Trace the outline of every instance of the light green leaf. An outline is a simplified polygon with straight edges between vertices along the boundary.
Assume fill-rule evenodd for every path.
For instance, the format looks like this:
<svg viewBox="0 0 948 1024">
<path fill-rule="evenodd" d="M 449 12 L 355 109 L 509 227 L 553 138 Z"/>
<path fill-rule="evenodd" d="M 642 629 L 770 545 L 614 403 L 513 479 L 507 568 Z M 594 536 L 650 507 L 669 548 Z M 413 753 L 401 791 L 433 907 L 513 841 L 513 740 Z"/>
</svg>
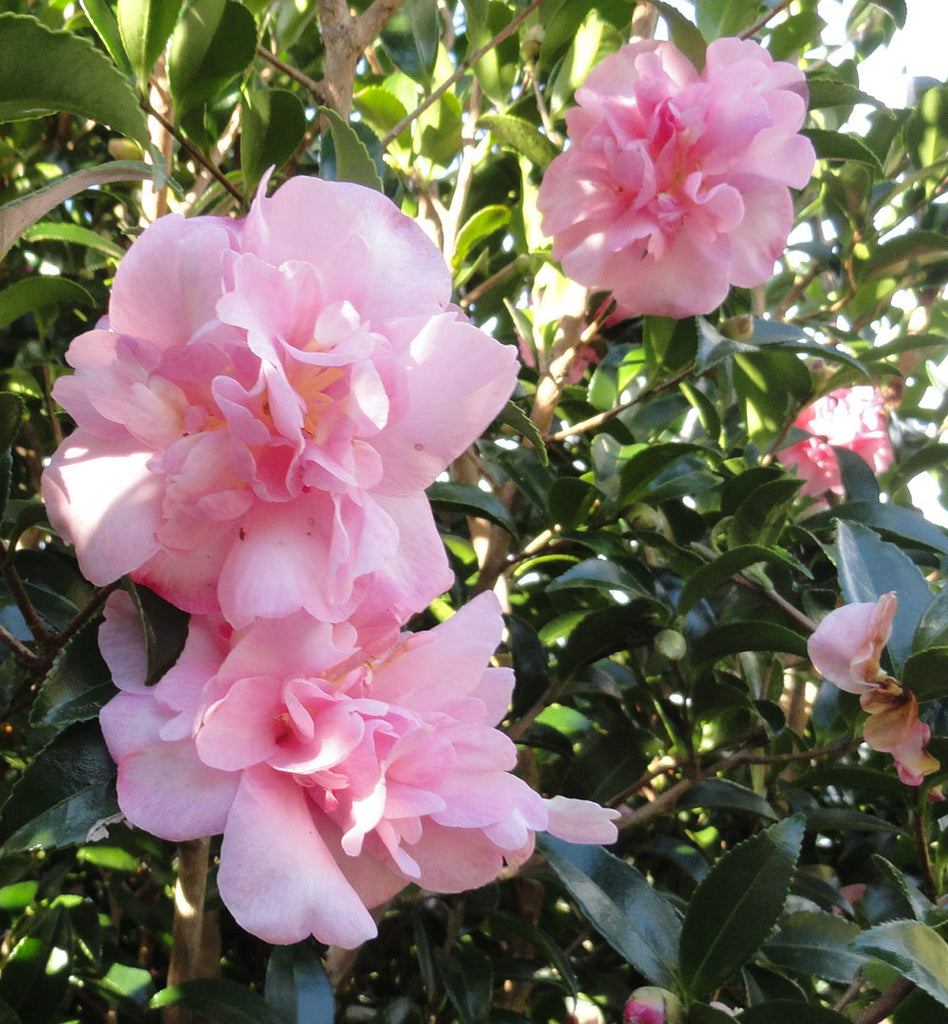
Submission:
<svg viewBox="0 0 948 1024">
<path fill-rule="evenodd" d="M 320 112 L 328 122 L 335 152 L 336 166 L 336 180 L 353 182 L 382 192 L 382 181 L 375 164 L 366 147 L 350 123 L 344 120 L 337 112 L 327 107 L 321 107 Z"/>
<path fill-rule="evenodd" d="M 86 39 L 69 32 L 52 30 L 30 15 L 3 13 L 0 17 L 0 111 L 0 122 L 42 116 L 63 111 L 92 119 L 143 144 L 148 145 L 148 132 L 145 116 L 126 77 L 98 50 Z"/>
<path fill-rule="evenodd" d="M 760 0 L 696 0 L 696 19 L 698 28 L 706 40 L 711 40 L 724 36 L 734 36 L 749 25 L 760 9 Z"/>
<path fill-rule="evenodd" d="M 813 144 L 818 158 L 825 160 L 851 160 L 866 164 L 881 175 L 883 171 L 877 157 L 866 145 L 854 136 L 829 130 L 811 128 L 803 130 L 801 134 L 807 136 Z"/>
<path fill-rule="evenodd" d="M 59 241 L 79 245 L 99 251 L 116 259 L 121 259 L 125 251 L 110 239 L 94 231 L 73 223 L 43 222 L 34 225 L 23 232 L 22 238 L 26 241 Z"/>
<path fill-rule="evenodd" d="M 461 267 L 473 247 L 509 223 L 511 215 L 509 207 L 494 204 L 483 207 L 468 219 L 457 234 L 454 253 L 452 257 L 452 266 L 455 272 Z"/>
<path fill-rule="evenodd" d="M 277 171 L 288 161 L 302 140 L 307 124 L 303 105 L 294 93 L 278 89 L 259 89 L 246 92 L 242 98 L 240 151 L 245 195 L 252 194 L 265 171 L 272 165 Z"/>
<path fill-rule="evenodd" d="M 254 58 L 257 40 L 256 25 L 250 11 L 236 0 L 193 0 L 185 9 L 173 32 L 168 59 L 169 83 L 178 116 L 211 99 L 229 82 L 244 71 Z"/>
<path fill-rule="evenodd" d="M 507 145 L 521 153 L 540 169 L 544 169 L 559 152 L 558 148 L 532 124 L 516 116 L 501 114 L 490 114 L 480 118 L 478 122 L 479 126 L 488 128 L 498 142 Z"/>
<path fill-rule="evenodd" d="M 130 77 L 133 73 L 128 57 L 124 49 L 118 27 L 116 16 L 107 0 L 80 0 L 80 4 L 87 17 L 120 70 Z"/>
<path fill-rule="evenodd" d="M 142 94 L 147 92 L 149 77 L 159 56 L 163 51 L 175 27 L 181 6 L 181 0 L 117 0 L 117 23 L 122 42 Z"/>
<path fill-rule="evenodd" d="M 851 948 L 857 953 L 878 959 L 891 966 L 943 1005 L 948 1007 L 948 943 L 932 928 L 918 921 L 888 921 L 863 933 L 851 943 Z"/>
<path fill-rule="evenodd" d="M 705 37 L 696 25 L 669 3 L 658 0 L 651 1 L 667 24 L 670 39 L 691 61 L 700 72 L 704 67 L 707 42 Z"/>
</svg>

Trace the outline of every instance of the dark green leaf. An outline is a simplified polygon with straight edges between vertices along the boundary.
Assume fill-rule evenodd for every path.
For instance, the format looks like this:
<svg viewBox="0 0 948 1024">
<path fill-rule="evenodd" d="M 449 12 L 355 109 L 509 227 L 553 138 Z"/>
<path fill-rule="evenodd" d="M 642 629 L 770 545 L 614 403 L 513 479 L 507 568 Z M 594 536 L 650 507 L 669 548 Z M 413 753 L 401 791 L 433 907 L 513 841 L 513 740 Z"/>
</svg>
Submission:
<svg viewBox="0 0 948 1024">
<path fill-rule="evenodd" d="M 69 942 L 66 936 L 68 926 L 64 907 L 41 909 L 5 957 L 3 969 L 0 973 L 0 996 L 4 1007 L 8 1006 L 17 1011 L 23 1024 L 44 1024 L 53 1019 L 59 1002 L 65 993 L 71 959 L 66 951 Z"/>
<path fill-rule="evenodd" d="M 96 723 L 86 722 L 70 726 L 38 754 L 14 786 L 0 813 L 0 840 L 4 852 L 66 846 L 82 842 L 97 822 L 116 813 L 117 807 L 114 788 L 115 767 Z"/>
<path fill-rule="evenodd" d="M 948 647 L 948 587 L 943 587 L 926 608 L 921 617 L 915 634 L 913 638 L 912 651 L 917 652 L 931 648 Z"/>
<path fill-rule="evenodd" d="M 408 76 L 430 87 L 438 51 L 440 22 L 435 0 L 406 0 L 389 19 L 379 37 L 379 41 L 395 65 Z"/>
<path fill-rule="evenodd" d="M 434 948 L 434 958 L 445 989 L 458 1014 L 461 1024 L 485 1024 L 490 1018 L 493 989 L 493 968 L 490 958 L 485 954 L 468 946 L 455 946 L 450 955 L 440 948 Z"/>
<path fill-rule="evenodd" d="M 92 119 L 145 145 L 149 142 L 145 116 L 126 77 L 86 39 L 69 32 L 51 30 L 29 15 L 2 13 L 0 17 L 0 103 L 0 122 L 47 115 L 63 111 Z"/>
<path fill-rule="evenodd" d="M 679 800 L 678 807 L 718 808 L 746 813 L 772 820 L 777 820 L 777 815 L 764 797 L 740 784 L 723 778 L 701 780 Z"/>
<path fill-rule="evenodd" d="M 162 53 L 175 27 L 181 5 L 181 0 L 117 0 L 117 23 L 124 48 L 142 93 L 147 92 L 148 80 L 158 58 Z"/>
<path fill-rule="evenodd" d="M 783 918 L 777 933 L 764 944 L 763 951 L 769 960 L 776 965 L 796 973 L 846 984 L 850 983 L 865 962 L 865 958 L 854 953 L 849 948 L 849 942 L 860 933 L 859 926 L 834 914 L 818 912 L 801 911 Z"/>
<path fill-rule="evenodd" d="M 876 501 L 848 501 L 825 512 L 815 514 L 808 521 L 808 527 L 812 530 L 822 529 L 833 520 L 844 520 L 877 529 L 909 543 L 909 546 L 920 546 L 932 549 L 943 554 L 948 554 L 948 536 L 944 529 L 929 521 L 916 511 L 889 503 L 883 504 Z"/>
<path fill-rule="evenodd" d="M 257 89 L 245 93 L 242 98 L 240 151 L 245 195 L 254 191 L 264 172 L 272 165 L 277 171 L 289 160 L 303 138 L 307 124 L 303 105 L 294 93 L 279 89 Z"/>
<path fill-rule="evenodd" d="M 875 475 L 867 462 L 859 454 L 841 446 L 832 446 L 839 470 L 847 501 L 856 502 L 879 503 L 881 489 Z"/>
<path fill-rule="evenodd" d="M 900 279 L 906 277 L 909 273 L 934 264 L 948 263 L 948 240 L 938 232 L 916 229 L 873 247 L 868 259 L 858 264 L 858 275 L 860 280 L 883 276 Z"/>
<path fill-rule="evenodd" d="M 352 125 L 333 110 L 327 107 L 320 107 L 320 113 L 328 122 L 335 152 L 335 180 L 353 182 L 382 192 L 382 181 L 375 164 L 364 142 L 360 139 Z"/>
<path fill-rule="evenodd" d="M 530 442 L 543 466 L 547 466 L 549 462 L 547 450 L 539 430 L 530 418 L 512 401 L 508 401 L 503 411 L 498 418 L 498 423 L 508 425 Z"/>
<path fill-rule="evenodd" d="M 903 667 L 900 681 L 921 700 L 939 698 L 948 695 L 948 645 L 940 647 L 930 647 L 909 656 Z"/>
<path fill-rule="evenodd" d="M 720 457 L 716 451 L 696 444 L 667 442 L 655 444 L 642 444 L 630 446 L 621 453 L 626 457 L 621 465 L 622 499 L 627 503 L 640 499 L 647 494 L 648 484 L 667 469 L 674 462 L 685 455 L 698 454 L 716 463 Z"/>
<path fill-rule="evenodd" d="M 864 812 L 843 807 L 819 807 L 803 811 L 807 830 L 813 832 L 841 831 L 846 833 L 865 832 L 888 833 L 897 833 L 901 831 L 899 826 L 879 817 Z M 903 788 L 902 795 L 907 795 Z"/>
<path fill-rule="evenodd" d="M 782 533 L 790 511 L 801 485 L 799 480 L 784 477 L 766 482 L 754 488 L 740 503 L 735 511 L 727 532 L 728 542 L 731 547 L 742 545 L 774 545 Z M 797 562 L 796 570 L 810 574 Z"/>
<path fill-rule="evenodd" d="M 286 1024 L 333 1024 L 335 1013 L 335 1004 L 331 986 L 319 957 L 313 948 L 304 941 L 290 946 L 277 946 L 271 952 L 266 971 L 265 996 L 267 1002 Z"/>
<path fill-rule="evenodd" d="M 505 505 L 492 493 L 482 490 L 474 485 L 457 482 L 437 482 L 427 487 L 426 494 L 434 507 L 442 507 L 471 516 L 485 518 L 516 536 L 516 525 Z"/>
<path fill-rule="evenodd" d="M 872 859 L 874 863 L 884 875 L 888 877 L 899 890 L 917 920 L 924 920 L 936 907 L 901 870 L 881 855 L 875 854 Z"/>
<path fill-rule="evenodd" d="M 944 1006 L 948 1007 L 948 943 L 932 928 L 918 921 L 888 921 L 864 932 L 851 943 L 851 948 L 858 953 L 881 960 L 895 969 Z"/>
<path fill-rule="evenodd" d="M 809 128 L 801 133 L 810 138 L 819 159 L 832 160 L 851 160 L 866 164 L 881 175 L 882 168 L 877 157 L 866 145 L 854 136 L 827 130 Z"/>
<path fill-rule="evenodd" d="M 152 1008 L 161 1008 L 169 1006 L 183 1006 L 209 1018 L 216 1024 L 288 1024 L 257 992 L 234 981 L 222 979 L 201 979 L 184 982 L 180 985 L 167 988 L 157 993 L 148 1004 Z"/>
<path fill-rule="evenodd" d="M 715 589 L 731 580 L 733 576 L 749 566 L 762 562 L 788 565 L 798 571 L 802 570 L 798 560 L 779 548 L 764 547 L 759 545 L 745 545 L 726 552 L 700 569 L 687 579 L 681 591 L 678 604 L 678 614 L 684 616 L 701 600 L 708 596 Z M 809 575 L 808 570 L 802 569 L 805 575 Z"/>
<path fill-rule="evenodd" d="M 652 597 L 634 574 L 616 563 L 603 559 L 594 558 L 585 560 L 560 575 L 547 588 L 548 592 L 570 588 L 589 588 L 608 591 L 617 590 L 628 594 L 648 598 Z"/>
<path fill-rule="evenodd" d="M 8 392 L 0 392 L 0 451 L 6 451 L 12 446 L 20 430 L 22 419 L 25 409 L 23 401 L 15 394 Z"/>
<path fill-rule="evenodd" d="M 90 307 L 95 303 L 88 291 L 82 286 L 67 278 L 56 276 L 39 276 L 20 279 L 0 293 L 0 328 L 29 313 L 36 313 L 59 305 L 80 306 Z"/>
<path fill-rule="evenodd" d="M 512 115 L 500 114 L 490 114 L 479 118 L 478 125 L 489 129 L 497 141 L 521 153 L 540 169 L 544 169 L 559 152 L 558 148 L 534 126 L 528 122 Z"/>
<path fill-rule="evenodd" d="M 111 681 L 109 671 L 99 652 L 97 636 L 97 624 L 85 628 L 71 640 L 43 681 L 30 713 L 30 723 L 36 726 L 57 728 L 94 718 L 107 700 L 117 692 Z"/>
<path fill-rule="evenodd" d="M 615 652 L 649 644 L 657 629 L 667 624 L 669 616 L 667 609 L 657 598 L 643 598 L 633 595 L 629 603 L 591 612 L 578 621 L 570 632 L 565 646 L 559 655 L 559 671 L 564 680 L 585 666 Z"/>
<path fill-rule="evenodd" d="M 689 1024 L 733 1024 L 733 1016 L 721 1010 L 704 1003 L 693 1003 L 689 1010 L 687 1020 Z"/>
<path fill-rule="evenodd" d="M 700 72 L 704 66 L 707 42 L 701 31 L 679 11 L 669 3 L 658 0 L 651 0 L 667 24 L 670 39 L 685 55 L 695 66 Z"/>
<path fill-rule="evenodd" d="M 859 524 L 839 520 L 837 528 L 837 566 L 841 588 L 847 602 L 875 602 L 885 593 L 895 591 L 898 595 L 898 606 L 888 647 L 898 672 L 911 652 L 914 634 L 922 616 L 932 599 L 932 593 L 918 569 L 896 545 L 883 541 L 871 530 Z"/>
<path fill-rule="evenodd" d="M 730 850 L 713 867 L 694 893 L 682 927 L 680 949 L 682 978 L 687 992 L 698 997 L 706 996 L 726 981 L 755 953 L 776 923 L 789 890 L 804 834 L 803 818 L 795 816 L 773 826 Z"/>
<path fill-rule="evenodd" d="M 154 685 L 175 664 L 187 639 L 189 615 L 163 599 L 146 587 L 129 582 L 126 588 L 136 606 L 142 623 L 146 652 L 146 685 Z"/>
<path fill-rule="evenodd" d="M 791 1021 L 795 1024 L 845 1024 L 849 1019 L 833 1010 L 813 1004 L 802 1003 L 796 1000 L 783 999 L 768 1001 L 742 1011 L 740 1018 L 743 1024 L 780 1024 Z"/>
<path fill-rule="evenodd" d="M 719 660 L 729 655 L 747 651 L 781 651 L 807 658 L 806 638 L 783 626 L 768 621 L 740 621 L 717 625 L 690 642 L 689 652 L 693 662 L 700 663 Z"/>
<path fill-rule="evenodd" d="M 864 103 L 879 107 L 880 103 L 871 96 L 846 82 L 820 77 L 811 77 L 808 81 L 808 108 L 813 110 L 836 106 L 845 106 L 850 107 L 858 103 Z"/>
<path fill-rule="evenodd" d="M 635 868 L 597 846 L 581 846 L 567 843 L 546 835 L 537 838 L 539 847 L 582 911 L 618 953 L 627 959 L 632 966 L 650 981 L 665 988 L 677 989 L 677 946 L 681 923 L 674 909 Z"/>
<path fill-rule="evenodd" d="M 173 32 L 168 59 L 169 82 L 178 117 L 211 99 L 229 82 L 244 71 L 254 58 L 257 39 L 255 20 L 249 10 L 236 0 L 192 0 L 185 9 Z"/>
</svg>

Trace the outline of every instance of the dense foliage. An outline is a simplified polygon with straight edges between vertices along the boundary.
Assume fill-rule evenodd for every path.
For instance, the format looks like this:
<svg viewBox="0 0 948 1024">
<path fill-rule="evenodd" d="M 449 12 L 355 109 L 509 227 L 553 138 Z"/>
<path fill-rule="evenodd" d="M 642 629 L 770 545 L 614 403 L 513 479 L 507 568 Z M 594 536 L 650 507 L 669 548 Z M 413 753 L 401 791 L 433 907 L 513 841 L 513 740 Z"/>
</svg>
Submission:
<svg viewBox="0 0 948 1024">
<path fill-rule="evenodd" d="M 813 626 L 839 604 L 899 598 L 882 668 L 918 699 L 931 755 L 948 766 L 948 532 L 915 505 L 908 484 L 926 479 L 935 505 L 948 480 L 939 434 L 948 410 L 937 365 L 948 354 L 944 191 L 948 166 L 948 85 L 920 80 L 912 104 L 893 110 L 859 89 L 859 65 L 904 25 L 907 0 L 697 0 L 686 16 L 664 2 L 573 0 L 271 0 L 3 1 L 0 22 L 0 400 L 2 776 L 0 780 L 0 1019 L 17 1024 L 172 1020 L 326 1022 L 618 1021 L 633 990 L 654 985 L 677 995 L 691 1023 L 778 1021 L 948 1021 L 948 868 L 940 769 L 907 786 L 889 755 L 865 744 L 859 697 L 821 681 L 806 652 Z M 97 712 L 116 693 L 96 640 L 107 588 L 93 588 L 47 520 L 39 495 L 42 468 L 72 425 L 50 396 L 70 341 L 104 314 L 115 268 L 136 235 L 165 212 L 242 216 L 270 166 L 277 180 L 304 174 L 382 189 L 444 252 L 461 310 L 520 356 L 519 386 L 506 410 L 428 491 L 454 573 L 454 585 L 410 625 L 430 629 L 488 588 L 505 601 L 507 632 L 496 662 L 514 668 L 517 686 L 504 729 L 519 746 L 519 774 L 544 795 L 587 798 L 621 810 L 619 842 L 608 849 L 541 837 L 536 855 L 485 888 L 452 897 L 406 888 L 378 914 L 379 936 L 352 953 L 311 941 L 274 948 L 241 930 L 218 899 L 214 837 L 203 918 L 174 905 L 176 865 L 194 864 L 195 846 L 161 841 L 123 823 Z M 641 316 L 566 279 L 553 259 L 536 201 L 545 168 L 567 146 L 564 116 L 587 72 L 632 36 L 667 35 L 700 67 L 709 40 L 748 37 L 806 71 L 810 105 L 805 130 L 819 158 L 811 182 L 793 194 L 797 228 L 767 285 L 735 289 L 706 317 Z M 804 441 L 809 405 L 838 389 L 873 385 L 882 392 L 872 429 L 888 431 L 895 461 L 870 464 L 855 442 L 835 445 L 839 481 L 821 494 L 780 461 L 782 448 Z M 125 579 L 145 628 L 151 682 L 178 659 L 187 626 L 180 613 Z M 824 46 L 826 8 L 846 17 L 847 46 Z"/>
</svg>

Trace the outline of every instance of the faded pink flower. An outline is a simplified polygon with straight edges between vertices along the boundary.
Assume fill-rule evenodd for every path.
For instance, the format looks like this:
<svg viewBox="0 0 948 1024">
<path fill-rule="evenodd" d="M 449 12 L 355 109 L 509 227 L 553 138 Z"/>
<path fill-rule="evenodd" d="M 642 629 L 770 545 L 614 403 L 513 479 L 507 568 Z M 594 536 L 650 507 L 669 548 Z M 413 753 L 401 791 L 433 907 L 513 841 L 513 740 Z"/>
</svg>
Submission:
<svg viewBox="0 0 948 1024">
<path fill-rule="evenodd" d="M 883 472 L 893 464 L 894 456 L 887 430 L 888 418 L 881 394 L 872 385 L 861 385 L 837 390 L 818 399 L 800 413 L 793 426 L 811 433 L 810 438 L 787 447 L 778 452 L 778 457 L 785 466 L 797 466 L 797 475 L 806 482 L 799 493 L 817 497 L 828 491 L 840 495 L 845 494 L 833 446 L 845 448 L 861 456 L 875 473 Z"/>
<path fill-rule="evenodd" d="M 704 70 L 700 73 L 672 43 L 644 40 L 626 45 L 595 67 L 575 95 L 579 105 L 565 114 L 572 146 L 549 165 L 537 198 L 545 232 L 553 237 L 553 255 L 571 278 L 592 288 L 612 291 L 619 302 L 640 313 L 682 317 L 711 311 L 724 300 L 731 284 L 750 288 L 768 279 L 792 226 L 793 208 L 788 186 L 801 188 L 808 182 L 815 160 L 812 144 L 799 133 L 806 111 L 805 77 L 793 64 L 774 61 L 756 42 L 723 37 L 708 45 Z"/>
<path fill-rule="evenodd" d="M 585 801 L 543 798 L 511 772 L 517 761 L 514 743 L 493 726 L 505 715 L 513 686 L 512 670 L 486 666 L 504 627 L 495 596 L 484 593 L 430 632 L 387 636 L 369 630 L 367 645 L 352 624 L 317 622 L 300 612 L 278 621 L 261 620 L 236 633 L 212 618 L 194 616 L 179 662 L 154 686 L 146 688 L 142 628 L 127 593 L 110 596 L 99 644 L 121 691 L 101 712 L 102 729 L 118 768 L 118 802 L 130 821 L 157 836 L 178 841 L 223 832 L 218 882 L 222 899 L 243 928 L 272 943 L 293 943 L 311 934 L 325 942 L 351 948 L 376 934 L 370 910 L 412 882 L 438 892 L 455 892 L 487 884 L 506 863 L 521 863 L 532 851 L 535 831 L 548 830 L 572 842 L 614 842 L 616 813 Z"/>
<path fill-rule="evenodd" d="M 890 636 L 898 602 L 896 593 L 883 594 L 878 602 L 855 603 L 842 606 L 828 613 L 808 640 L 808 652 L 813 665 L 828 680 L 842 690 L 860 695 L 860 704 L 869 716 L 863 731 L 865 740 L 874 750 L 892 754 L 901 781 L 908 785 L 920 785 L 924 777 L 940 768 L 938 760 L 924 749 L 930 738 L 930 727 L 918 719 L 918 703 L 913 694 L 880 668 L 881 653 Z"/>
<path fill-rule="evenodd" d="M 43 493 L 54 528 L 74 545 L 84 574 L 100 586 L 128 573 L 185 611 L 224 615 L 234 626 L 304 610 L 321 620 L 340 621 L 359 607 L 388 610 L 399 623 L 450 585 L 452 576 L 423 489 L 478 435 L 502 407 L 515 381 L 516 354 L 471 325 L 449 304 L 451 280 L 442 258 L 423 232 L 382 194 L 354 185 L 297 176 L 267 199 L 263 185 L 246 219 L 162 217 L 137 240 L 117 270 L 106 321 L 73 341 L 66 356 L 77 373 L 58 381 L 53 394 L 78 423 L 44 474 Z"/>
</svg>

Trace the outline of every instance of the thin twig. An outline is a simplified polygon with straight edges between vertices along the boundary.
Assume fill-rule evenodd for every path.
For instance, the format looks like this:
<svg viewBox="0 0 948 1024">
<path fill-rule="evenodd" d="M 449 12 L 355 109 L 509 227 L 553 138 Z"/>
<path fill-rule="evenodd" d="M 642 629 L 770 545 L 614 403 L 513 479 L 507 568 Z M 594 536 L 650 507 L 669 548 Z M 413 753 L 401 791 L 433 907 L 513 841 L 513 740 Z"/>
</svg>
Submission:
<svg viewBox="0 0 948 1024">
<path fill-rule="evenodd" d="M 775 16 L 788 8 L 794 0 L 779 0 L 781 1 L 763 15 L 754 23 L 740 33 L 739 38 L 744 39 L 750 38 L 768 24 Z"/>
<path fill-rule="evenodd" d="M 57 648 L 61 649 L 87 622 L 91 620 L 112 593 L 121 586 L 121 581 L 119 580 L 97 590 L 89 601 L 55 637 Z"/>
<path fill-rule="evenodd" d="M 544 0 L 534 0 L 523 11 L 467 60 L 461 64 L 447 80 L 420 103 L 418 107 L 399 122 L 381 141 L 383 150 L 433 104 L 484 56 L 516 31 L 519 27 L 534 11 L 540 7 Z"/>
<path fill-rule="evenodd" d="M 461 298 L 459 304 L 462 309 L 467 309 L 487 292 L 518 272 L 532 258 L 527 254 L 520 254 L 510 263 L 496 272 Z"/>
<path fill-rule="evenodd" d="M 4 627 L 0 624 L 0 643 L 8 647 L 14 655 L 16 659 L 24 668 L 33 669 L 38 665 L 41 659 Z"/>
<path fill-rule="evenodd" d="M 731 577 L 733 581 L 745 587 L 754 591 L 764 597 L 783 611 L 806 629 L 812 632 L 817 628 L 815 622 L 788 602 L 775 590 L 771 590 L 739 573 Z"/>
<path fill-rule="evenodd" d="M 898 978 L 876 1001 L 852 1019 L 852 1024 L 879 1024 L 887 1018 L 892 1012 L 915 988 L 914 983 L 905 978 Z"/>
<path fill-rule="evenodd" d="M 49 641 L 51 635 L 38 614 L 11 559 L 11 554 L 5 543 L 0 540 L 0 556 L 2 556 L 2 574 L 27 627 L 34 638 L 41 643 Z"/>
<path fill-rule="evenodd" d="M 208 161 L 204 155 L 186 138 L 159 112 L 146 100 L 143 100 L 142 104 L 147 113 L 154 117 L 168 132 L 172 134 L 181 146 L 199 165 L 203 167 L 243 206 L 244 198 L 241 193 L 212 162 Z"/>
<path fill-rule="evenodd" d="M 326 91 L 322 83 L 317 82 L 291 65 L 283 61 L 261 44 L 257 44 L 257 54 L 278 70 L 286 75 L 309 92 L 319 105 L 325 105 L 327 101 Z"/>
</svg>

